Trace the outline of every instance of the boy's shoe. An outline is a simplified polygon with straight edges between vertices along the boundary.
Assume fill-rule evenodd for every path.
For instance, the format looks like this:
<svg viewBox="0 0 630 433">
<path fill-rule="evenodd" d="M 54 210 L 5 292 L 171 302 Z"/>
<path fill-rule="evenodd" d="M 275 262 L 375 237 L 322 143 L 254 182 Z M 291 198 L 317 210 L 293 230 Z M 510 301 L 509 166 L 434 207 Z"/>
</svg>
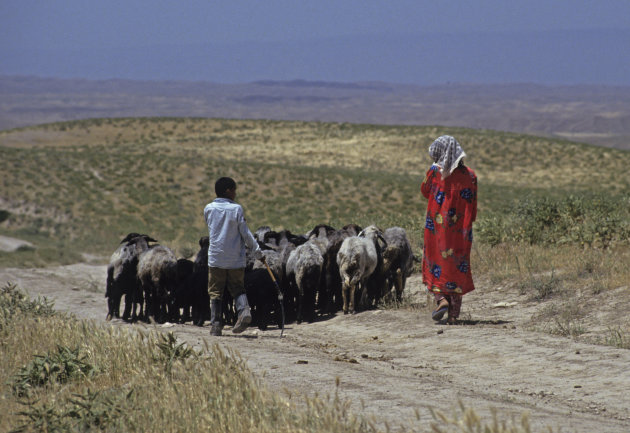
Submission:
<svg viewBox="0 0 630 433">
<path fill-rule="evenodd" d="M 244 331 L 248 326 L 251 322 L 252 318 L 250 308 L 246 306 L 240 313 L 237 321 L 232 330 L 233 333 L 240 333 Z"/>
<path fill-rule="evenodd" d="M 235 301 L 235 305 L 238 312 L 238 319 L 232 330 L 233 333 L 240 333 L 244 331 L 252 321 L 251 313 L 247 298 L 245 292 L 236 297 Z"/>
</svg>

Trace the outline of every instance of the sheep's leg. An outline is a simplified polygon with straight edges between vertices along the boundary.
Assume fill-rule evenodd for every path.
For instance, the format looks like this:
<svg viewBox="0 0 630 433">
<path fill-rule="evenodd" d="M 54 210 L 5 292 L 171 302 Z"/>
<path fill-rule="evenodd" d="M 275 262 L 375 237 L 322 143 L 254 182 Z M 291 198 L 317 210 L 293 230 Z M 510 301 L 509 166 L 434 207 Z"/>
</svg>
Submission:
<svg viewBox="0 0 630 433">
<path fill-rule="evenodd" d="M 358 293 L 359 301 L 359 307 L 362 311 L 363 310 L 367 309 L 370 303 L 369 293 L 369 288 L 367 282 L 363 282 L 359 284 L 361 285 L 359 295 Z"/>
<path fill-rule="evenodd" d="M 135 291 L 136 290 L 132 289 L 125 292 L 125 305 L 122 318 L 123 320 L 128 321 L 131 313 L 132 307 L 135 301 Z"/>
<path fill-rule="evenodd" d="M 134 289 L 133 294 L 132 314 L 131 319 L 132 322 L 136 322 L 139 318 L 144 319 L 144 300 L 142 288 L 140 287 Z M 139 312 L 140 313 L 136 314 L 137 308 L 139 308 Z"/>
<path fill-rule="evenodd" d="M 155 300 L 153 297 L 153 292 L 152 288 L 148 287 L 144 290 L 145 317 L 147 322 L 151 322 L 151 319 L 155 317 Z"/>
<path fill-rule="evenodd" d="M 330 314 L 334 314 L 341 306 L 339 300 L 341 297 L 341 282 L 337 273 L 337 278 L 333 275 L 327 274 L 326 282 L 327 298 L 326 313 Z"/>
<path fill-rule="evenodd" d="M 396 295 L 396 299 L 398 302 L 402 301 L 402 294 L 404 287 L 404 280 L 401 268 L 396 271 L 395 281 Z"/>
<path fill-rule="evenodd" d="M 191 320 L 191 306 L 189 303 L 185 303 L 183 307 L 183 311 L 182 316 L 180 321 L 181 323 L 185 323 Z"/>
<path fill-rule="evenodd" d="M 122 296 L 122 293 L 120 296 L 116 295 L 113 300 L 113 313 L 114 317 L 119 318 L 120 316 L 120 312 L 119 314 L 120 309 L 120 305 Z"/>
<path fill-rule="evenodd" d="M 262 305 L 258 305 L 252 312 L 252 323 L 256 322 L 257 327 L 261 330 L 266 330 L 271 319 L 271 305 L 269 302 L 263 301 Z M 256 315 L 253 314 L 256 313 Z"/>
<path fill-rule="evenodd" d="M 356 310 L 355 309 L 355 300 L 356 288 L 356 284 L 352 284 L 350 285 L 349 296 L 349 310 L 350 314 L 355 314 Z"/>
<path fill-rule="evenodd" d="M 310 289 L 305 293 L 306 315 L 306 320 L 310 323 L 314 322 L 316 317 L 316 291 Z"/>
<path fill-rule="evenodd" d="M 349 286 L 345 281 L 342 285 L 342 292 L 343 304 L 342 308 L 344 314 L 348 314 L 349 294 L 350 288 Z"/>
<path fill-rule="evenodd" d="M 111 320 L 111 319 L 113 316 L 113 299 L 110 297 L 107 298 L 108 308 L 108 312 L 106 318 L 106 320 Z"/>
<path fill-rule="evenodd" d="M 298 324 L 302 322 L 303 318 L 302 316 L 303 312 L 304 296 L 304 292 L 302 288 L 299 288 L 298 298 L 297 315 L 297 322 Z"/>
</svg>

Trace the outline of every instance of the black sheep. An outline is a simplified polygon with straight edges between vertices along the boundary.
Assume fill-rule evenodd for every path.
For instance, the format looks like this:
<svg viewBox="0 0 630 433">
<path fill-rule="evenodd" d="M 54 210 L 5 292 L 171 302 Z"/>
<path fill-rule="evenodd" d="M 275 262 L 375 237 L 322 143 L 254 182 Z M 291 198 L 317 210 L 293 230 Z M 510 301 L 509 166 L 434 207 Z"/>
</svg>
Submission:
<svg viewBox="0 0 630 433">
<path fill-rule="evenodd" d="M 119 317 L 119 312 L 120 304 L 123 294 L 125 297 L 125 308 L 122 318 L 124 320 L 136 320 L 136 306 L 140 303 L 140 317 L 143 313 L 142 305 L 143 299 L 142 292 L 137 277 L 137 268 L 139 255 L 143 252 L 150 248 L 149 243 L 158 241 L 144 234 L 133 233 L 129 233 L 121 242 L 118 248 L 112 255 L 107 269 L 106 292 L 105 296 L 108 300 L 108 310 L 107 319 L 109 320 L 113 317 Z"/>
<path fill-rule="evenodd" d="M 251 310 L 252 318 L 252 322 L 251 326 L 256 326 L 261 330 L 266 330 L 269 324 L 273 322 L 277 324 L 280 329 L 282 322 L 281 309 L 278 298 L 278 291 L 271 277 L 266 269 L 255 269 L 245 273 L 244 282 L 246 293 Z"/>
<path fill-rule="evenodd" d="M 191 310 L 194 304 L 194 278 L 193 269 L 194 265 L 192 261 L 184 258 L 177 259 L 177 277 L 173 300 L 172 301 L 172 311 L 169 313 L 171 321 L 177 321 L 181 323 L 185 323 L 191 320 Z"/>
<path fill-rule="evenodd" d="M 193 303 L 192 304 L 192 320 L 194 325 L 199 326 L 203 326 L 204 322 L 210 319 L 210 303 L 208 289 L 208 259 L 209 237 L 204 235 L 199 241 L 200 249 L 195 258 L 193 263 L 192 292 Z"/>
</svg>

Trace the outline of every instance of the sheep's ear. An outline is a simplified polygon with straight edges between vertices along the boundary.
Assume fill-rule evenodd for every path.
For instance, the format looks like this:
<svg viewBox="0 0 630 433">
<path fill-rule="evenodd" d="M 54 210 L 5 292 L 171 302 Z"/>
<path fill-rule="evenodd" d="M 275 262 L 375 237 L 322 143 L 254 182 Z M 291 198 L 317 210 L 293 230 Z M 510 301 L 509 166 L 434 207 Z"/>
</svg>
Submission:
<svg viewBox="0 0 630 433">
<path fill-rule="evenodd" d="M 386 248 L 387 246 L 387 242 L 383 236 L 380 231 L 378 232 L 377 233 L 377 238 L 381 240 L 383 244 L 383 248 Z"/>
<path fill-rule="evenodd" d="M 157 244 L 158 240 L 154 239 L 151 237 L 147 235 L 143 235 L 142 237 L 148 242 L 156 242 Z"/>
<path fill-rule="evenodd" d="M 126 242 L 128 242 L 134 238 L 137 237 L 141 236 L 140 234 L 131 232 L 133 233 L 126 234 L 128 235 L 120 242 L 122 244 Z"/>
<path fill-rule="evenodd" d="M 364 234 L 364 230 L 361 230 L 358 234 L 357 236 L 360 237 L 364 237 L 365 233 Z"/>
</svg>

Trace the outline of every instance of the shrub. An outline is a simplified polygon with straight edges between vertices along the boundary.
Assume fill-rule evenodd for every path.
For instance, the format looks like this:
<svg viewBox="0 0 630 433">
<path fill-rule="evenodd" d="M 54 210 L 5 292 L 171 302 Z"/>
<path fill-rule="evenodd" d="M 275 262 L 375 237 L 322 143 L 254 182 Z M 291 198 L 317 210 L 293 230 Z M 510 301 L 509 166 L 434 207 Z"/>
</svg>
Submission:
<svg viewBox="0 0 630 433">
<path fill-rule="evenodd" d="M 501 213 L 493 213 L 479 220 L 474 227 L 480 241 L 494 246 L 500 243 L 513 241 L 534 244 L 575 244 L 583 246 L 607 248 L 615 244 L 630 240 L 630 196 L 582 196 L 570 195 L 560 199 L 528 197 Z"/>
<path fill-rule="evenodd" d="M 79 348 L 72 349 L 58 345 L 56 353 L 48 353 L 44 355 L 35 355 L 33 360 L 28 364 L 20 369 L 14 378 L 12 385 L 13 392 L 19 396 L 29 395 L 31 389 L 37 387 L 52 383 L 65 383 L 75 378 L 85 376 L 91 376 L 95 371 L 95 367 L 86 361 L 86 355 L 79 355 Z"/>
<path fill-rule="evenodd" d="M 53 308 L 54 302 L 44 298 L 39 298 L 32 300 L 12 283 L 6 283 L 6 285 L 0 289 L 0 331 L 5 328 L 17 317 L 23 318 L 25 315 L 38 316 L 50 316 L 56 313 Z"/>
<path fill-rule="evenodd" d="M 0 210 L 0 223 L 1 223 L 7 220 L 10 216 L 11 215 L 9 211 L 5 210 Z"/>
</svg>

